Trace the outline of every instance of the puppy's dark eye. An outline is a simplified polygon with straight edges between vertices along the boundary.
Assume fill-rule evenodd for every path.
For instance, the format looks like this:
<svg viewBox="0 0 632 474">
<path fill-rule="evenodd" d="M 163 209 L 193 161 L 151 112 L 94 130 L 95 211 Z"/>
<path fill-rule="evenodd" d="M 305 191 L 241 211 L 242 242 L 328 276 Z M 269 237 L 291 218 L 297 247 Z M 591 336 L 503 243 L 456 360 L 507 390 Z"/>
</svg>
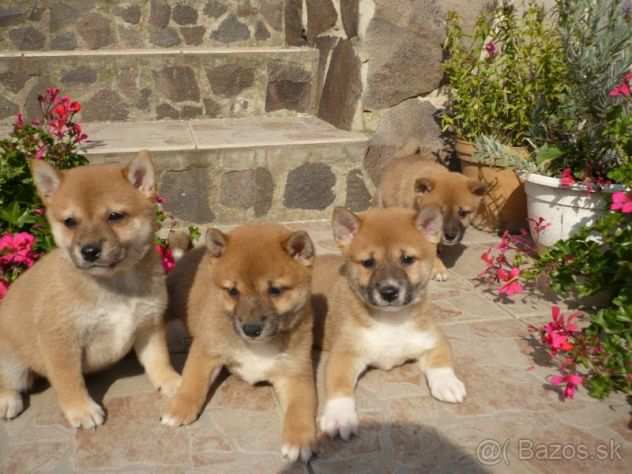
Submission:
<svg viewBox="0 0 632 474">
<path fill-rule="evenodd" d="M 459 209 L 458 213 L 459 217 L 463 218 L 469 215 L 472 211 L 470 210 L 463 209 Z"/>
<path fill-rule="evenodd" d="M 283 293 L 284 289 L 284 288 L 272 286 L 273 287 L 269 287 L 268 292 L 270 296 L 279 296 Z"/>
<path fill-rule="evenodd" d="M 63 223 L 68 229 L 72 229 L 76 227 L 78 223 L 76 219 L 71 217 L 67 217 L 63 222 Z"/>
<path fill-rule="evenodd" d="M 371 257 L 361 261 L 362 266 L 365 268 L 370 269 L 374 267 L 376 263 L 375 259 Z"/>
<path fill-rule="evenodd" d="M 406 266 L 413 264 L 416 260 L 416 257 L 409 255 L 402 255 L 400 258 L 401 263 Z"/>
<path fill-rule="evenodd" d="M 126 216 L 126 214 L 122 212 L 118 212 L 112 211 L 108 216 L 108 221 L 113 223 L 114 222 L 119 222 L 123 220 Z"/>
<path fill-rule="evenodd" d="M 229 287 L 231 288 L 226 288 L 227 293 L 232 297 L 234 298 L 238 297 L 240 293 L 239 290 L 235 287 Z"/>
</svg>

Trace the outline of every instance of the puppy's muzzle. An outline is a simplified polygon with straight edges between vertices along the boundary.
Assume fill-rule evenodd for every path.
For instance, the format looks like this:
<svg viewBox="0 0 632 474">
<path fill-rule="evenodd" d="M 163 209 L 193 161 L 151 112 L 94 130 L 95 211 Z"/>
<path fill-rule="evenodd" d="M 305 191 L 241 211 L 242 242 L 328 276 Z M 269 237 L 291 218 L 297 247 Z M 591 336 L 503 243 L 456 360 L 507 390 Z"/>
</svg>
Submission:
<svg viewBox="0 0 632 474">
<path fill-rule="evenodd" d="M 257 323 L 247 323 L 242 325 L 242 330 L 244 334 L 250 338 L 255 339 L 259 337 L 263 332 L 264 326 L 262 322 Z"/>
<path fill-rule="evenodd" d="M 97 261 L 101 257 L 102 251 L 102 247 L 101 243 L 88 243 L 90 244 L 83 245 L 80 250 L 81 255 L 84 260 L 89 263 L 93 263 Z"/>
</svg>

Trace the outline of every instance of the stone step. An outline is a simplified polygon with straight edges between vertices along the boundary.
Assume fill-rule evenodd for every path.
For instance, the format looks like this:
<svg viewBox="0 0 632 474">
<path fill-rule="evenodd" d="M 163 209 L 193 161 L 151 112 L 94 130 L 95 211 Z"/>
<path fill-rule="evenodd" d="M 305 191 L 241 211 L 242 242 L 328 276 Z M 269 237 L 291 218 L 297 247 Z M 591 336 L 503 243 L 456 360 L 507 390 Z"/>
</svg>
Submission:
<svg viewBox="0 0 632 474">
<path fill-rule="evenodd" d="M 85 121 L 131 121 L 251 116 L 282 109 L 314 114 L 316 108 L 318 53 L 315 49 L 303 47 L 249 47 L 245 48 L 193 48 L 174 50 L 163 49 L 29 52 L 0 52 L 0 121 L 11 122 L 18 111 L 24 112 L 27 118 L 39 116 L 38 94 L 52 86 L 61 88 L 63 93 L 82 103 L 81 119 Z"/>
<path fill-rule="evenodd" d="M 284 25 L 284 0 L 128 0 L 121 2 L 94 0 L 1 0 L 0 5 L 0 51 L 13 50 L 21 51 L 48 50 L 151 48 L 176 48 L 186 46 L 280 46 L 285 44 Z"/>
<path fill-rule="evenodd" d="M 272 115 L 256 118 L 116 123 L 89 123 L 84 126 L 90 139 L 87 152 L 91 162 L 118 162 L 129 159 L 142 149 L 150 149 L 159 172 L 161 195 L 166 199 L 165 208 L 183 221 L 198 223 L 236 224 L 255 219 L 290 221 L 329 219 L 334 206 L 346 206 L 360 211 L 368 206 L 370 197 L 362 172 L 362 163 L 367 147 L 367 138 L 364 134 L 342 131 L 314 117 L 300 114 L 291 117 Z"/>
</svg>

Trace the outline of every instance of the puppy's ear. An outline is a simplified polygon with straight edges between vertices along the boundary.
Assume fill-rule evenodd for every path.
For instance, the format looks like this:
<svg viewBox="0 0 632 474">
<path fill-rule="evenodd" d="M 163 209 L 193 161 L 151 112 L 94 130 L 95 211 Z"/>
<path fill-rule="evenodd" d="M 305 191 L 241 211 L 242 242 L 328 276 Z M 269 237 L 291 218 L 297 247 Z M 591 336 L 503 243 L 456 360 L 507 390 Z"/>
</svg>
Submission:
<svg viewBox="0 0 632 474">
<path fill-rule="evenodd" d="M 434 189 L 435 185 L 434 181 L 429 178 L 419 178 L 415 181 L 414 188 L 416 194 L 425 194 L 430 192 Z"/>
<path fill-rule="evenodd" d="M 486 194 L 488 190 L 488 188 L 487 184 L 477 180 L 471 179 L 468 182 L 468 187 L 471 192 L 475 195 L 478 196 L 482 196 Z"/>
<path fill-rule="evenodd" d="M 290 256 L 306 267 L 311 267 L 315 257 L 315 248 L 309 235 L 304 231 L 297 231 L 292 233 L 284 243 L 284 249 Z"/>
<path fill-rule="evenodd" d="M 352 212 L 342 207 L 338 207 L 334 209 L 332 221 L 334 239 L 339 247 L 344 248 L 349 246 L 359 230 L 361 222 L 360 218 Z"/>
<path fill-rule="evenodd" d="M 41 159 L 33 159 L 29 161 L 33 180 L 39 196 L 44 204 L 48 205 L 54 195 L 58 190 L 61 183 L 62 176 L 60 172 L 58 171 L 46 161 Z"/>
<path fill-rule="evenodd" d="M 427 240 L 434 244 L 438 244 L 442 238 L 443 217 L 440 210 L 437 206 L 432 205 L 423 207 L 419 210 L 415 219 L 415 224 Z"/>
<path fill-rule="evenodd" d="M 156 189 L 156 184 L 154 167 L 152 162 L 150 153 L 145 150 L 139 152 L 137 156 L 128 164 L 124 171 L 127 178 L 132 185 L 151 200 L 155 197 Z"/>
<path fill-rule="evenodd" d="M 225 252 L 229 237 L 223 233 L 219 230 L 215 228 L 209 228 L 206 233 L 205 240 L 206 245 L 212 257 L 217 258 L 221 257 Z"/>
</svg>

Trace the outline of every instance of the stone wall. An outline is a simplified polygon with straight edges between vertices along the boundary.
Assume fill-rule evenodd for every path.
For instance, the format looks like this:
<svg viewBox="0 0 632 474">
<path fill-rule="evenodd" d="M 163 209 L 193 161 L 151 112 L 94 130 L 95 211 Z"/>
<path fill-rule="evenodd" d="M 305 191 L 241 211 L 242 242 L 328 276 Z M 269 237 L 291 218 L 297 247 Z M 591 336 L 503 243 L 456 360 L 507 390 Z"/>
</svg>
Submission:
<svg viewBox="0 0 632 474">
<path fill-rule="evenodd" d="M 0 50 L 32 51 L 36 50 L 121 49 L 235 46 L 279 46 L 285 43 L 283 28 L 283 0 L 128 0 L 114 1 L 92 0 L 2 0 L 0 7 Z"/>
</svg>

